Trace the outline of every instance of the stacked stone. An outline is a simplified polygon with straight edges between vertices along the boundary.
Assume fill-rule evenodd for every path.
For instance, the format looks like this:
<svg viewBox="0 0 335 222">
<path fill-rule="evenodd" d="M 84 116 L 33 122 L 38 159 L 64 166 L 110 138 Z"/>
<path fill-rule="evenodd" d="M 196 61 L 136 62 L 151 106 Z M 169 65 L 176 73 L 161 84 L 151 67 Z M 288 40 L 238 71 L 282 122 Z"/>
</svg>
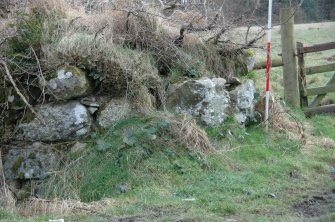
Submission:
<svg viewBox="0 0 335 222">
<path fill-rule="evenodd" d="M 11 144 L 6 146 L 7 153 L 4 157 L 4 166 L 6 179 L 45 179 L 53 170 L 57 169 L 61 161 L 61 156 L 56 144 L 63 143 L 69 143 L 81 140 L 88 136 L 94 127 L 107 129 L 123 119 L 127 118 L 136 113 L 126 99 L 113 99 L 102 97 L 94 97 L 92 82 L 85 72 L 76 67 L 68 66 L 59 69 L 54 73 L 45 78 L 40 77 L 39 82 L 41 90 L 53 98 L 54 102 L 48 103 L 34 107 L 38 115 L 26 114 L 25 120 L 18 124 L 17 130 Z M 242 84 L 237 78 L 233 78 L 228 81 L 222 78 L 204 78 L 196 80 L 188 80 L 178 84 L 170 85 L 167 92 L 166 108 L 173 113 L 181 113 L 193 116 L 206 125 L 214 127 L 219 127 L 228 119 L 234 118 L 239 124 L 246 124 L 254 118 L 254 99 L 255 89 L 253 80 L 249 80 Z M 7 101 L 15 102 L 18 98 L 8 94 Z"/>
<path fill-rule="evenodd" d="M 97 116 L 97 125 L 103 128 L 107 128 L 111 126 L 121 119 L 127 117 L 131 110 L 130 106 L 124 99 L 113 99 L 109 101 L 105 99 L 98 101 L 91 95 L 93 91 L 92 83 L 85 72 L 73 66 L 67 66 L 59 69 L 54 73 L 45 78 L 39 78 L 40 89 L 54 98 L 57 101 L 34 107 L 38 115 L 27 114 L 24 121 L 18 125 L 16 133 L 11 144 L 5 147 L 8 152 L 4 157 L 4 166 L 5 174 L 7 179 L 43 179 L 59 166 L 61 159 L 57 145 L 54 144 L 81 140 L 89 135 L 95 122 L 95 117 Z M 103 103 L 107 104 L 98 112 Z"/>
</svg>

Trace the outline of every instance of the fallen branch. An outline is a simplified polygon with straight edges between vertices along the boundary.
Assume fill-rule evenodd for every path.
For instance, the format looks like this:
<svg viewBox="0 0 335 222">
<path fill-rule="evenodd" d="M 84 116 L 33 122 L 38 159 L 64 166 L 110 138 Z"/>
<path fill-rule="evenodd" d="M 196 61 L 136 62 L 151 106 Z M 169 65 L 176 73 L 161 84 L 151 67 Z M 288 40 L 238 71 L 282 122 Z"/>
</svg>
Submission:
<svg viewBox="0 0 335 222">
<path fill-rule="evenodd" d="M 245 44 L 237 49 L 238 50 L 246 49 L 251 48 L 252 48 L 255 43 L 266 35 L 264 32 L 262 35 L 256 36 L 256 37 Z"/>
<path fill-rule="evenodd" d="M 213 20 L 209 25 L 204 27 L 196 28 L 193 25 L 193 20 L 187 25 L 183 25 L 180 30 L 180 35 L 173 41 L 176 46 L 181 47 L 182 45 L 183 40 L 185 36 L 184 34 L 186 30 L 187 31 L 190 33 L 193 32 L 200 32 L 213 30 L 216 26 L 216 24 L 219 18 L 219 14 L 216 14 L 215 18 Z"/>
<path fill-rule="evenodd" d="M 232 28 L 232 24 L 234 24 L 243 18 L 242 17 L 241 15 L 240 17 L 236 18 L 236 19 L 226 26 L 221 28 L 219 32 L 215 35 L 209 38 L 206 42 L 209 42 L 213 40 L 213 44 L 218 44 L 219 41 L 222 35 L 231 28 Z"/>
</svg>

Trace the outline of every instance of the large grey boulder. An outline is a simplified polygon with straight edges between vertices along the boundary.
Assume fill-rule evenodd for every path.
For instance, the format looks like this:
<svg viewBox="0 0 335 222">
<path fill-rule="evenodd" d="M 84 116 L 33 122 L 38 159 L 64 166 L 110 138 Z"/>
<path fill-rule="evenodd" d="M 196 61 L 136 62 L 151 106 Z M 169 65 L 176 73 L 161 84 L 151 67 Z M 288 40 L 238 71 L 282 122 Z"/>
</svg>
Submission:
<svg viewBox="0 0 335 222">
<path fill-rule="evenodd" d="M 247 80 L 246 82 L 240 85 L 230 92 L 230 97 L 232 101 L 233 110 L 235 119 L 238 122 L 242 124 L 245 123 L 254 118 L 254 113 L 255 103 L 254 98 L 255 90 L 255 86 L 253 80 Z"/>
<path fill-rule="evenodd" d="M 5 154 L 3 158 L 4 168 L 4 172 L 7 179 L 43 179 L 50 175 L 50 173 L 58 168 L 60 163 L 60 157 L 59 153 L 53 146 L 44 144 L 39 142 L 36 142 L 30 145 L 20 146 L 9 146 L 5 148 L 9 150 L 7 154 Z"/>
<path fill-rule="evenodd" d="M 230 97 L 228 92 L 225 88 L 226 80 L 222 78 L 215 78 L 211 79 L 207 78 L 203 78 L 203 79 L 187 81 L 181 84 L 177 85 L 172 85 L 168 93 L 167 100 L 167 109 L 173 112 L 178 113 L 185 113 L 199 118 L 206 124 L 210 126 L 217 126 L 223 123 L 229 114 L 230 101 Z"/>
<path fill-rule="evenodd" d="M 92 123 L 92 119 L 86 107 L 81 104 L 77 101 L 72 101 L 67 103 L 61 104 L 46 104 L 36 108 L 37 111 L 40 117 L 38 118 L 33 118 L 29 123 L 23 123 L 18 126 L 18 131 L 16 139 L 20 140 L 53 142 L 56 141 L 60 141 L 75 140 L 86 136 L 90 131 Z"/>
<path fill-rule="evenodd" d="M 55 72 L 48 76 L 44 79 L 40 79 L 40 88 L 46 87 L 47 93 L 57 98 L 58 99 L 62 99 L 66 100 L 86 96 L 92 92 L 92 86 L 89 80 L 84 72 L 78 68 L 73 66 L 68 66 L 59 69 Z"/>
<path fill-rule="evenodd" d="M 106 105 L 101 108 L 97 115 L 97 122 L 98 126 L 105 129 L 110 127 L 114 125 L 119 121 L 125 119 L 131 115 L 132 109 L 131 105 L 129 103 L 126 99 L 111 99 Z"/>
</svg>

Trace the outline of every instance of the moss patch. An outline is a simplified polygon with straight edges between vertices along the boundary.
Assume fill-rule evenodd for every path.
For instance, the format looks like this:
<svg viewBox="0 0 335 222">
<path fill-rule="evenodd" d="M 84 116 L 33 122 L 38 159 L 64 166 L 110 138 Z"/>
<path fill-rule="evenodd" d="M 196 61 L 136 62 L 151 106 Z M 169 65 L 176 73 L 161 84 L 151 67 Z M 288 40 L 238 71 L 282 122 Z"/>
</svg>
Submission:
<svg viewBox="0 0 335 222">
<path fill-rule="evenodd" d="M 19 156 L 13 165 L 12 165 L 11 169 L 13 173 L 17 173 L 18 170 L 21 166 L 24 161 L 24 159 L 21 155 L 20 158 Z"/>
<path fill-rule="evenodd" d="M 23 119 L 22 118 L 22 123 L 28 123 L 32 122 L 35 118 L 35 116 L 30 110 L 26 112 Z"/>
</svg>

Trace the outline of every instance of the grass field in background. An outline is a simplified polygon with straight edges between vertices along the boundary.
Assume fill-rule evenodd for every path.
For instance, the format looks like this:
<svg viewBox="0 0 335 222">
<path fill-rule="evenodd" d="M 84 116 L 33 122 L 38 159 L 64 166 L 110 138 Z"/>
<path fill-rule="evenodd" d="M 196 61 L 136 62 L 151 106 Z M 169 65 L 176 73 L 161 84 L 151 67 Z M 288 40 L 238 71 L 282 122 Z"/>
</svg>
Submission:
<svg viewBox="0 0 335 222">
<path fill-rule="evenodd" d="M 302 42 L 304 46 L 308 46 L 335 41 L 335 22 L 328 22 L 324 23 L 296 24 L 294 27 L 294 36 L 296 42 Z M 335 63 L 335 50 L 330 50 L 319 52 L 306 54 L 306 62 L 305 66 L 310 67 L 319 65 L 323 65 L 331 63 Z M 274 93 L 279 96 L 283 97 L 284 93 L 283 86 L 282 67 L 278 67 L 276 68 L 272 68 L 271 81 L 271 86 Z M 331 72 L 323 73 L 307 76 L 307 84 L 308 88 L 324 86 L 325 84 L 335 72 L 335 71 Z M 277 55 L 281 53 L 281 40 L 280 27 L 275 26 L 273 30 L 272 51 L 271 55 L 273 59 L 281 57 Z M 258 83 L 257 87 L 261 90 L 264 90 L 265 86 L 265 70 L 257 71 L 257 79 Z M 257 60 L 262 61 L 266 59 L 266 50 L 258 49 L 257 52 Z M 335 93 L 331 93 L 328 97 L 333 99 L 335 102 Z M 265 47 L 266 41 L 266 36 L 260 44 Z"/>
</svg>

